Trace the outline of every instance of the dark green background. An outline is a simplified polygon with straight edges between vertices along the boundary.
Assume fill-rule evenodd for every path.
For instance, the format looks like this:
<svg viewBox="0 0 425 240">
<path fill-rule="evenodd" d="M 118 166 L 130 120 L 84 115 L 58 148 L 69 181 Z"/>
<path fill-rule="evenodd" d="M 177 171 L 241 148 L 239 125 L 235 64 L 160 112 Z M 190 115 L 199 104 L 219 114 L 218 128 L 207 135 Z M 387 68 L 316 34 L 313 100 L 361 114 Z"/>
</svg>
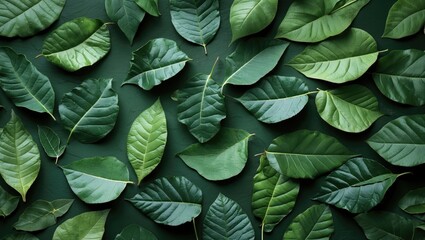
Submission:
<svg viewBox="0 0 425 240">
<path fill-rule="evenodd" d="M 102 60 L 93 66 L 74 73 L 68 73 L 49 63 L 43 58 L 34 59 L 41 51 L 42 43 L 50 31 L 70 20 L 83 16 L 110 21 L 105 13 L 103 0 L 68 0 L 60 19 L 48 29 L 31 38 L 19 39 L 0 38 L 0 46 L 10 46 L 19 53 L 24 53 L 41 72 L 49 77 L 56 92 L 56 106 L 55 116 L 59 119 L 57 107 L 63 95 L 87 78 L 113 78 L 114 89 L 118 92 L 120 109 L 118 120 L 114 130 L 105 138 L 96 144 L 84 144 L 72 139 L 59 163 L 64 165 L 85 157 L 114 155 L 129 166 L 132 181 L 136 181 L 136 177 L 131 169 L 126 156 L 126 142 L 129 129 L 134 119 L 160 97 L 166 113 L 169 134 L 165 153 L 159 167 L 142 182 L 142 186 L 159 177 L 170 176 L 185 176 L 203 190 L 203 211 L 196 221 L 199 235 L 202 235 L 202 223 L 207 209 L 220 192 L 239 203 L 248 214 L 259 239 L 260 235 L 259 221 L 251 213 L 252 180 L 259 161 L 255 155 L 264 151 L 273 139 L 281 134 L 300 129 L 318 130 L 335 137 L 353 151 L 366 157 L 378 160 L 395 172 L 411 171 L 413 174 L 401 177 L 388 192 L 384 200 L 376 209 L 383 209 L 402 213 L 395 204 L 408 190 L 425 185 L 424 166 L 406 169 L 393 167 L 383 161 L 364 141 L 389 121 L 399 116 L 417 113 L 425 113 L 425 107 L 411 107 L 394 103 L 382 96 L 374 84 L 370 74 L 366 74 L 355 82 L 368 86 L 378 98 L 381 111 L 385 113 L 371 128 L 360 134 L 351 134 L 342 132 L 329 126 L 319 117 L 314 104 L 314 96 L 310 97 L 309 103 L 301 113 L 292 119 L 276 124 L 267 125 L 259 122 L 232 98 L 240 95 L 250 87 L 226 86 L 227 118 L 222 122 L 222 126 L 241 128 L 256 135 L 249 143 L 249 159 L 242 173 L 228 180 L 215 182 L 207 181 L 185 165 L 175 154 L 196 141 L 189 133 L 184 125 L 177 122 L 176 103 L 171 100 L 170 95 L 196 73 L 209 73 L 215 59 L 220 58 L 214 77 L 217 82 L 223 82 L 224 60 L 234 49 L 234 44 L 230 45 L 231 35 L 229 21 L 231 0 L 220 0 L 221 26 L 216 36 L 208 46 L 208 56 L 204 55 L 202 47 L 187 42 L 178 35 L 171 24 L 168 1 L 160 0 L 161 16 L 157 18 L 146 15 L 139 29 L 133 45 L 130 44 L 116 25 L 110 25 L 112 48 L 110 53 Z M 0 219 L 0 237 L 13 232 L 12 225 L 27 206 L 34 201 L 39 199 L 52 200 L 62 198 L 72 198 L 77 199 L 68 213 L 59 219 L 60 223 L 83 212 L 110 208 L 104 239 L 112 239 L 127 225 L 136 223 L 155 233 L 159 239 L 195 239 L 191 223 L 176 227 L 172 227 L 156 224 L 132 206 L 125 198 L 130 198 L 140 191 L 140 187 L 129 185 L 120 197 L 111 203 L 99 205 L 88 205 L 79 200 L 71 191 L 60 169 L 42 151 L 42 164 L 40 174 L 28 194 L 27 203 L 20 202 L 18 209 L 5 219 Z M 192 59 L 180 74 L 149 91 L 145 91 L 133 85 L 120 86 L 126 77 L 132 52 L 150 40 L 159 37 L 175 40 L 178 44 Z M 395 0 L 372 0 L 369 4 L 361 11 L 352 25 L 367 31 L 377 40 L 379 49 L 404 49 L 413 48 L 424 50 L 425 38 L 423 32 L 401 40 L 381 39 L 388 11 Z M 38 143 L 37 125 L 47 125 L 58 131 L 65 141 L 68 132 L 62 128 L 60 122 L 53 122 L 47 114 L 39 114 L 14 107 L 1 91 L 0 96 L 0 104 L 6 108 L 0 111 L 0 127 L 9 120 L 11 108 L 19 115 Z M 323 177 L 314 181 L 301 181 L 301 189 L 295 208 L 292 213 L 279 224 L 271 234 L 266 234 L 264 239 L 281 239 L 285 230 L 293 218 L 315 202 L 310 199 L 318 192 Z M 272 74 L 300 77 L 306 81 L 311 90 L 318 88 L 331 89 L 339 86 L 315 80 L 307 79 L 293 69 L 283 65 L 305 48 L 306 44 L 292 43 Z M 348 212 L 331 207 L 335 226 L 334 239 L 364 239 L 365 237 Z M 272 38 L 292 1 L 279 1 L 278 13 L 273 23 L 258 35 Z M 51 239 L 56 225 L 35 234 L 41 239 Z M 18 194 L 1 180 L 0 184 L 11 193 Z"/>
</svg>

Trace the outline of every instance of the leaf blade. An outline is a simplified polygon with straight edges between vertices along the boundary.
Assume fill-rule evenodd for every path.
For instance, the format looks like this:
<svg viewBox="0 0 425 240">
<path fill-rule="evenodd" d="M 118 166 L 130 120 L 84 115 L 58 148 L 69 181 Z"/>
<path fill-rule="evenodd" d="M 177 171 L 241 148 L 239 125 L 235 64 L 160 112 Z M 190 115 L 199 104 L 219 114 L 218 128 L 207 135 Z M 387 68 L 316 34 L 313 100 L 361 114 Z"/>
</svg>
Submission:
<svg viewBox="0 0 425 240">
<path fill-rule="evenodd" d="M 412 190 L 407 193 L 402 197 L 398 203 L 398 206 L 404 211 L 409 214 L 424 214 L 425 212 L 425 203 L 424 199 L 425 193 L 425 188 L 419 188 Z"/>
<path fill-rule="evenodd" d="M 150 231 L 135 224 L 131 224 L 124 228 L 121 233 L 118 234 L 115 238 L 115 240 L 157 240 L 157 237 L 151 232 Z"/>
<path fill-rule="evenodd" d="M 61 145 L 61 140 L 57 134 L 50 128 L 45 126 L 38 126 L 38 134 L 40 142 L 44 150 L 48 156 L 52 158 L 56 158 L 56 162 L 57 164 L 57 159 L 63 154 L 66 148 L 66 145 Z"/>
<path fill-rule="evenodd" d="M 389 11 L 386 22 L 384 32 L 382 37 L 397 39 L 412 35 L 420 31 L 425 23 L 425 1 L 413 1 L 401 0 L 396 2 L 395 2 Z"/>
<path fill-rule="evenodd" d="M 134 0 L 139 7 L 141 8 L 149 14 L 153 16 L 157 17 L 161 15 L 159 9 L 158 4 L 158 0 Z"/>
<path fill-rule="evenodd" d="M 6 217 L 16 210 L 17 207 L 19 203 L 19 197 L 17 196 L 15 196 L 9 193 L 0 186 L 0 216 L 5 217 Z"/>
</svg>

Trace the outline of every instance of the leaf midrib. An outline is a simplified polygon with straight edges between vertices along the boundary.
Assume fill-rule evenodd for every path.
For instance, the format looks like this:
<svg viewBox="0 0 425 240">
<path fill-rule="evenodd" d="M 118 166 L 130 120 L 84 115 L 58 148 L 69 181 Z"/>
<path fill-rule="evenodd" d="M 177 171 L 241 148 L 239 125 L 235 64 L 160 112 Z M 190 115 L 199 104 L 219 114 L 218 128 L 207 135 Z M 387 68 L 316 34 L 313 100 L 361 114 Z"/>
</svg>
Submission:
<svg viewBox="0 0 425 240">
<path fill-rule="evenodd" d="M 266 153 L 274 155 L 287 155 L 304 156 L 357 156 L 353 154 L 323 154 L 305 153 L 297 153 L 279 152 L 274 152 L 266 151 Z"/>
<path fill-rule="evenodd" d="M 84 176 L 93 178 L 102 180 L 107 182 L 120 183 L 129 184 L 127 183 L 132 183 L 134 182 L 121 180 L 110 179 L 103 177 L 98 176 L 87 173 L 77 170 L 76 170 L 69 168 L 63 168 L 66 169 L 68 171 L 70 171 L 72 173 L 79 173 Z"/>
<path fill-rule="evenodd" d="M 18 15 L 10 19 L 6 22 L 3 25 L 3 26 L 8 24 L 10 22 L 16 19 L 22 17 L 20 16 L 26 14 L 26 13 L 39 5 L 41 5 L 43 2 L 43 0 L 37 0 L 40 2 L 38 2 L 30 7 L 31 8 L 28 8 L 24 11 L 22 12 Z"/>
<path fill-rule="evenodd" d="M 394 77 L 399 77 L 413 79 L 417 79 L 425 81 L 425 76 L 419 76 L 421 77 L 414 76 L 400 75 L 392 74 L 384 73 L 376 72 L 372 74 L 376 75 Z"/>
<path fill-rule="evenodd" d="M 384 34 L 383 37 L 390 36 L 388 35 L 392 35 L 393 30 L 394 31 L 402 25 L 403 25 L 405 21 L 406 21 L 415 15 L 422 13 L 420 12 L 425 12 L 425 9 L 416 9 L 418 10 L 409 15 L 403 18 L 399 23 L 395 24 L 393 28 L 387 33 Z"/>
<path fill-rule="evenodd" d="M 308 93 L 302 93 L 304 94 L 300 94 L 287 97 L 280 97 L 276 98 L 260 99 L 261 98 L 254 99 L 250 100 L 252 99 L 247 100 L 241 99 L 239 100 L 246 102 L 276 102 L 283 101 L 291 99 L 298 98 L 308 95 Z"/>
<path fill-rule="evenodd" d="M 361 58 L 366 56 L 374 54 L 378 54 L 379 52 L 380 51 L 375 51 L 375 52 L 359 55 L 358 55 L 347 57 L 331 60 L 318 61 L 314 62 L 298 63 L 288 63 L 287 65 L 291 66 L 295 66 L 302 65 L 300 66 L 307 65 L 314 65 L 324 63 L 331 63 L 340 61 L 349 60 L 357 58 Z M 304 54 L 306 54 L 305 52 Z"/>
<path fill-rule="evenodd" d="M 383 114 L 378 111 L 372 110 L 361 106 L 350 102 L 328 91 L 325 91 L 325 92 L 331 99 L 333 98 L 338 99 L 342 102 L 350 106 L 354 106 L 354 107 L 367 112 L 377 113 L 378 115 L 383 116 L 381 115 Z M 332 101 L 335 107 L 340 114 L 340 115 L 344 117 L 344 118 L 347 122 L 351 122 L 340 112 L 342 111 L 338 110 L 337 103 L 336 105 L 335 101 Z M 363 119 L 367 117 L 367 115 L 360 114 L 359 116 Z"/>
</svg>

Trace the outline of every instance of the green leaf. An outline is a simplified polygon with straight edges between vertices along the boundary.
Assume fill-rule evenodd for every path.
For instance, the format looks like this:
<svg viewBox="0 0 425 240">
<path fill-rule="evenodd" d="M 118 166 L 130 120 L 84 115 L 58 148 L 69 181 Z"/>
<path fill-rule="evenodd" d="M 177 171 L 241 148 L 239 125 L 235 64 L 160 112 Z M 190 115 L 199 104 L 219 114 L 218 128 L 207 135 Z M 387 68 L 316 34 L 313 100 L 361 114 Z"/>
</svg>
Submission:
<svg viewBox="0 0 425 240">
<path fill-rule="evenodd" d="M 191 60 L 177 45 L 175 41 L 163 38 L 157 38 L 150 41 L 133 53 L 130 65 L 130 69 L 126 81 L 122 84 L 135 84 L 145 90 L 149 90 L 164 81 L 174 76 L 183 69 L 187 61 Z"/>
<path fill-rule="evenodd" d="M 282 239 L 289 240 L 298 240 L 305 239 L 303 240 L 314 239 L 329 239 L 334 231 L 333 221 L 332 214 L 328 206 L 324 205 L 313 205 L 302 213 L 295 217 L 291 224 L 289 226 Z"/>
<path fill-rule="evenodd" d="M 14 225 L 14 229 L 25 231 L 39 231 L 56 224 L 56 218 L 63 216 L 67 212 L 71 206 L 74 200 L 70 199 L 59 199 L 51 202 L 43 200 L 38 200 L 34 202 L 23 211 L 18 220 Z"/>
<path fill-rule="evenodd" d="M 160 178 L 145 186 L 140 194 L 135 195 L 133 198 L 128 200 L 135 206 L 150 218 L 157 223 L 173 226 L 181 225 L 195 218 L 201 213 L 202 205 L 202 191 L 194 184 L 184 177 L 171 177 L 167 178 Z"/>
<path fill-rule="evenodd" d="M 379 110 L 378 101 L 377 99 L 369 89 L 360 85 L 354 84 L 327 91 L 320 90 L 316 96 L 315 101 L 318 113 L 322 119 L 332 126 L 346 132 L 356 133 L 364 131 L 370 127 L 375 121 L 383 115 Z"/>
<path fill-rule="evenodd" d="M 304 108 L 308 101 L 308 88 L 304 81 L 298 78 L 282 76 L 270 76 L 265 78 L 259 83 L 257 87 L 249 90 L 241 97 L 236 99 L 246 108 L 260 121 L 267 123 L 276 123 L 290 118 L 296 115 Z"/>
<path fill-rule="evenodd" d="M 319 42 L 333 36 L 335 36 L 341 33 L 349 27 L 359 12 L 371 0 L 297 0 L 291 4 L 281 24 L 280 24 L 276 38 L 285 38 L 293 41 L 302 42 Z"/>
<path fill-rule="evenodd" d="M 227 179 L 237 175 L 243 170 L 248 158 L 248 144 L 249 138 L 253 135 L 243 130 L 230 128 L 222 128 L 222 130 L 212 139 L 206 143 L 202 144 L 198 143 L 191 145 L 181 152 L 178 155 L 186 165 L 195 170 L 202 176 L 208 180 L 212 180 L 214 181 Z"/>
<path fill-rule="evenodd" d="M 10 120 L 3 129 L 3 131 L 0 135 L 0 174 L 8 185 L 20 193 L 24 202 L 26 201 L 26 196 L 28 191 L 38 175 L 41 163 L 40 154 L 37 145 L 30 134 L 25 128 L 18 116 L 12 111 Z"/>
<path fill-rule="evenodd" d="M 164 153 L 167 140 L 167 128 L 166 117 L 159 98 L 154 104 L 139 115 L 135 120 L 131 126 L 127 141 L 127 148 L 128 158 L 132 166 L 136 173 L 138 180 L 138 184 L 140 184 L 142 180 L 156 168 L 160 162 Z"/>
<path fill-rule="evenodd" d="M 2 0 L 0 3 L 1 14 L 0 25 L 0 36 L 11 37 L 29 37 L 47 28 L 58 19 L 64 7 L 66 0 L 40 0 L 36 1 L 28 0 Z"/>
<path fill-rule="evenodd" d="M 157 240 L 157 237 L 151 232 L 135 224 L 131 224 L 123 229 L 122 232 L 115 237 L 115 240 Z"/>
<path fill-rule="evenodd" d="M 149 14 L 153 16 L 157 17 L 161 15 L 159 11 L 158 4 L 158 0 L 134 0 L 139 7 L 141 8 Z"/>
<path fill-rule="evenodd" d="M 425 104 L 425 95 L 423 94 L 425 91 L 425 70 L 423 67 L 425 64 L 425 53 L 422 51 L 414 49 L 409 49 L 407 50 L 394 50 L 378 60 L 376 71 L 373 75 L 373 78 L 379 90 L 387 97 L 396 102 L 416 106 L 420 106 Z"/>
<path fill-rule="evenodd" d="M 203 229 L 203 239 L 206 240 L 229 239 L 234 239 L 255 240 L 255 233 L 251 223 L 247 215 L 243 210 L 239 204 L 220 193 L 216 199 L 211 205 L 207 212 L 204 220 Z"/>
<path fill-rule="evenodd" d="M 97 141 L 106 136 L 113 128 L 116 122 L 119 110 L 118 101 L 118 95 L 112 88 L 112 79 L 90 79 L 84 81 L 82 84 L 76 87 L 70 92 L 65 94 L 59 107 L 59 111 L 63 125 L 69 132 L 68 143 L 72 135 L 73 136 L 83 143 L 92 143 Z"/>
<path fill-rule="evenodd" d="M 366 141 L 370 147 L 374 149 L 378 154 L 391 164 L 399 166 L 411 167 L 425 163 L 425 158 L 423 153 L 425 152 L 425 114 L 416 115 L 403 116 L 391 121 L 385 125 L 376 133 Z"/>
<path fill-rule="evenodd" d="M 425 214 L 425 189 L 424 187 L 422 188 L 418 188 L 410 191 L 402 197 L 398 203 L 398 206 L 404 211 L 410 214 Z"/>
<path fill-rule="evenodd" d="M 258 81 L 275 67 L 286 49 L 290 44 L 280 40 L 269 40 L 261 38 L 256 38 L 239 42 L 235 51 L 226 58 L 226 69 L 225 78 L 222 87 L 227 84 L 240 85 L 251 85 Z"/>
<path fill-rule="evenodd" d="M 107 156 L 109 157 L 94 157 L 81 159 L 65 166 L 61 167 L 72 190 L 80 199 L 86 203 L 93 204 L 110 202 L 118 198 L 128 183 L 132 183 L 129 179 L 129 173 L 125 164 L 116 158 Z"/>
<path fill-rule="evenodd" d="M 61 145 L 61 140 L 57 134 L 50 128 L 45 126 L 38 126 L 38 133 L 41 145 L 48 156 L 52 158 L 56 158 L 55 163 L 57 163 L 58 159 L 64 152 L 66 148 L 66 145 Z"/>
<path fill-rule="evenodd" d="M 0 186 L 0 216 L 5 217 L 6 217 L 12 213 L 17 207 L 19 202 L 19 197 L 17 196 L 12 195 L 5 190 Z"/>
<path fill-rule="evenodd" d="M 14 103 L 17 107 L 23 107 L 36 112 L 47 113 L 55 120 L 53 113 L 55 98 L 55 94 L 51 84 L 48 78 L 37 70 L 33 64 L 22 54 L 18 54 L 10 48 L 6 47 L 0 47 L 0 85 L 5 93 Z"/>
<path fill-rule="evenodd" d="M 340 35 L 322 42 L 308 47 L 302 52 L 291 60 L 288 65 L 296 69 L 307 77 L 337 83 L 342 83 L 355 80 L 362 76 L 377 59 L 379 53 L 377 49 L 377 44 L 371 35 L 360 29 L 353 28 Z"/>
<path fill-rule="evenodd" d="M 424 27 L 425 21 L 425 1 L 421 0 L 414 1 L 406 0 L 397 0 L 394 4 L 389 11 L 385 26 L 383 37 L 397 39 L 412 35 L 420 31 Z"/>
<path fill-rule="evenodd" d="M 110 41 L 110 36 L 109 31 L 105 23 L 100 20 L 83 17 L 81 17 L 65 23 L 49 34 L 45 40 L 42 49 L 42 54 L 47 60 L 60 67 L 68 71 L 72 72 L 94 64 L 104 57 L 109 51 L 111 46 Z"/>
<path fill-rule="evenodd" d="M 258 32 L 262 30 L 268 26 L 273 20 L 277 12 L 278 0 L 235 0 L 232 5 L 230 9 L 230 23 L 232 34 L 232 38 L 231 43 L 238 39 Z"/>
<path fill-rule="evenodd" d="M 262 229 L 266 232 L 271 232 L 278 223 L 293 210 L 299 191 L 299 184 L 279 173 L 269 165 L 269 163 L 266 157 L 263 154 L 260 158 L 260 164 L 254 177 L 253 193 L 252 200 L 252 210 L 254 215 L 262 220 Z"/>
<path fill-rule="evenodd" d="M 370 210 L 382 201 L 386 192 L 396 180 L 399 175 L 394 174 L 376 161 L 364 158 L 355 158 L 348 161 L 343 165 L 328 175 L 321 187 L 320 191 L 314 199 L 350 211 L 348 212 L 356 213 L 365 212 Z"/>
<path fill-rule="evenodd" d="M 134 0 L 106 0 L 105 5 L 106 13 L 110 19 L 118 24 L 118 26 L 125 35 L 131 44 L 132 44 L 135 36 L 140 24 L 145 16 L 145 11 L 144 11 L 138 7 Z"/>
<path fill-rule="evenodd" d="M 171 21 L 178 34 L 188 41 L 203 46 L 204 48 L 205 54 L 207 54 L 207 50 L 206 45 L 213 39 L 217 32 L 220 25 L 219 4 L 219 0 L 203 0 L 199 1 L 195 0 L 170 0 Z"/>
<path fill-rule="evenodd" d="M 109 210 L 98 211 L 86 212 L 67 220 L 57 227 L 56 231 L 54 233 L 52 240 L 84 240 L 88 239 L 93 240 L 101 240 L 105 230 L 104 226 L 109 212 Z"/>
<path fill-rule="evenodd" d="M 11 234 L 1 239 L 4 240 L 39 240 L 38 238 L 33 235 L 29 233 L 23 232 L 16 232 L 18 233 Z"/>
</svg>

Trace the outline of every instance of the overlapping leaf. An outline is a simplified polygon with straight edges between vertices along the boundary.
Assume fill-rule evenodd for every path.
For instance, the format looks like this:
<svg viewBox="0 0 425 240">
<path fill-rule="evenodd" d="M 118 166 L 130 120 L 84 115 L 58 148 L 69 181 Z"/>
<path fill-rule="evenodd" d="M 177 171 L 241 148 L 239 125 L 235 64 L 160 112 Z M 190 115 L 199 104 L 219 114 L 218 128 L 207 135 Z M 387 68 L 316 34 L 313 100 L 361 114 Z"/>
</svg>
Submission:
<svg viewBox="0 0 425 240">
<path fill-rule="evenodd" d="M 123 229 L 122 232 L 115 237 L 115 240 L 157 240 L 157 237 L 151 232 L 135 224 L 131 224 Z"/>
<path fill-rule="evenodd" d="M 39 126 L 38 129 L 38 133 L 41 145 L 48 156 L 52 158 L 56 158 L 55 163 L 57 163 L 58 159 L 64 152 L 66 148 L 66 145 L 62 145 L 61 143 L 61 139 L 59 137 L 51 128 L 43 126 Z"/>
<path fill-rule="evenodd" d="M 406 0 L 397 0 L 394 4 L 389 11 L 385 26 L 383 37 L 397 39 L 412 35 L 420 31 L 424 27 L 425 21 L 425 1 L 421 0 L 414 1 Z"/>
<path fill-rule="evenodd" d="M 1 239 L 4 240 L 39 240 L 39 238 L 38 238 L 33 235 L 29 233 L 23 232 L 18 232 L 11 234 Z"/>
<path fill-rule="evenodd" d="M 418 188 L 410 191 L 401 198 L 398 204 L 399 207 L 404 211 L 410 214 L 425 214 L 425 188 Z"/>
<path fill-rule="evenodd" d="M 139 7 L 141 8 L 149 14 L 156 17 L 160 16 L 159 8 L 158 4 L 158 0 L 134 0 Z"/>
<path fill-rule="evenodd" d="M 5 217 L 6 217 L 12 213 L 17 207 L 19 202 L 19 197 L 17 196 L 12 195 L 5 190 L 0 186 L 0 216 Z M 1 132 L 0 134 L 1 136 Z"/>
</svg>

